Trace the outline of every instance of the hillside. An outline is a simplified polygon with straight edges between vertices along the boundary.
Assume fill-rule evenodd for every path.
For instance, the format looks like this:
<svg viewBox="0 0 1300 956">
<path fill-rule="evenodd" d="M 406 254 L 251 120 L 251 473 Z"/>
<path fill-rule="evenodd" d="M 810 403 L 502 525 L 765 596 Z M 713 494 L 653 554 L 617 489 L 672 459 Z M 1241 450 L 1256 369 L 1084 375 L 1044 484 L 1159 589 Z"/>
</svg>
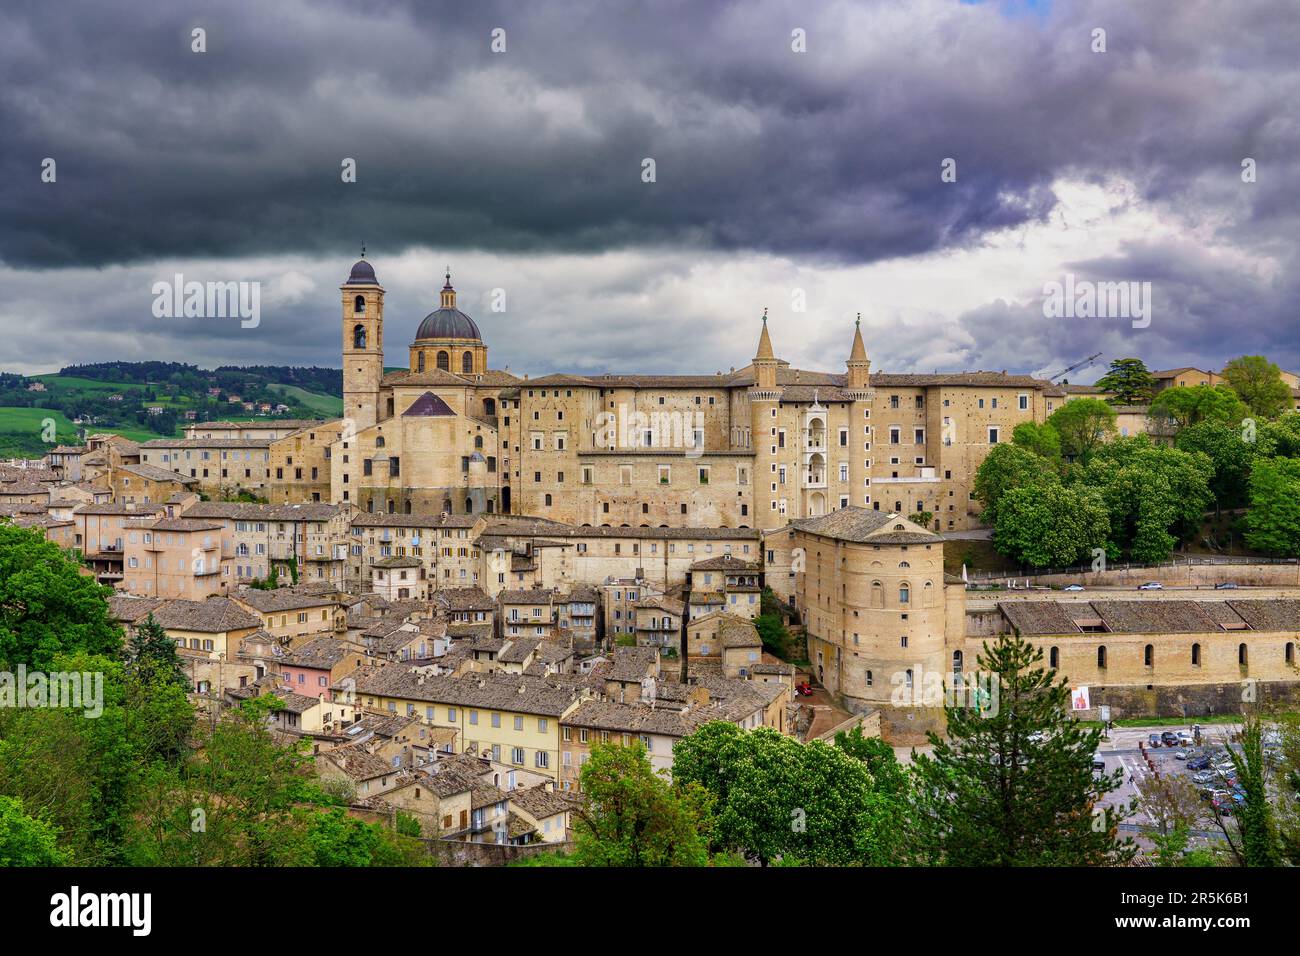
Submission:
<svg viewBox="0 0 1300 956">
<path fill-rule="evenodd" d="M 29 376 L 0 372 L 0 457 L 38 457 L 51 446 L 48 422 L 54 420 L 53 443 L 78 443 L 78 432 L 111 431 L 140 441 L 179 435 L 187 421 L 337 417 L 342 411 L 342 372 L 336 369 L 271 366 L 238 367 L 226 366 L 211 370 L 178 363 L 148 362 L 110 362 L 65 367 L 57 373 Z"/>
</svg>

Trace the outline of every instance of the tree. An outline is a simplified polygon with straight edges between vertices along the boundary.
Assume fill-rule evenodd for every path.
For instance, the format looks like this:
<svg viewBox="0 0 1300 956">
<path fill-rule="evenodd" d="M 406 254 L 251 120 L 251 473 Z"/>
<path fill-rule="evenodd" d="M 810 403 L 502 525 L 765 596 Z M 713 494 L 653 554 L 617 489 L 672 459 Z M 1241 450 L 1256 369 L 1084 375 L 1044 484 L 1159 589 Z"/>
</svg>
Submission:
<svg viewBox="0 0 1300 956">
<path fill-rule="evenodd" d="M 1097 387 L 1113 395 L 1108 401 L 1116 405 L 1145 405 L 1150 403 L 1155 390 L 1156 382 L 1144 363 L 1139 358 L 1120 358 L 1112 361 L 1108 372 L 1095 383 Z"/>
<path fill-rule="evenodd" d="M 788 630 L 779 614 L 762 613 L 756 617 L 753 622 L 765 649 L 783 659 L 788 659 L 790 638 Z"/>
<path fill-rule="evenodd" d="M 1042 458 L 1025 448 L 1012 444 L 998 444 L 992 448 L 977 470 L 973 490 L 982 507 L 980 521 L 992 527 L 997 523 L 999 506 L 1003 496 L 1012 489 L 1048 484 L 1059 480 L 1054 472 L 1045 467 L 1046 463 Z"/>
<path fill-rule="evenodd" d="M 122 643 L 122 631 L 109 616 L 105 597 L 112 592 L 81 572 L 76 561 L 56 545 L 45 540 L 39 532 L 0 523 L 0 663 L 14 670 L 20 663 L 33 670 L 48 670 L 56 653 L 85 651 L 94 654 L 117 655 Z"/>
<path fill-rule="evenodd" d="M 1252 549 L 1284 557 L 1300 556 L 1300 459 L 1284 458 L 1260 458 L 1255 461 L 1249 482 L 1250 509 L 1246 517 L 1246 542 Z"/>
<path fill-rule="evenodd" d="M 675 785 L 702 787 L 714 801 L 715 821 L 711 842 L 713 850 L 739 852 L 766 865 L 781 858 L 819 865 L 887 865 L 905 858 L 905 807 L 899 797 L 876 785 L 866 763 L 820 740 L 804 744 L 767 727 L 746 731 L 726 722 L 711 722 L 675 744 L 673 770 Z"/>
<path fill-rule="evenodd" d="M 1255 416 L 1269 419 L 1274 418 L 1293 405 L 1290 387 L 1282 380 L 1280 368 L 1262 355 L 1237 357 L 1226 364 L 1222 373 L 1223 379 Z"/>
<path fill-rule="evenodd" d="M 1167 560 L 1178 542 L 1195 534 L 1212 499 L 1208 483 L 1213 474 L 1213 465 L 1207 456 L 1199 452 L 1189 453 L 1165 446 L 1157 446 L 1145 435 L 1115 439 L 1100 450 L 1078 480 L 1100 492 L 1110 517 L 1111 552 L 1127 551 L 1135 562 L 1155 563 Z"/>
<path fill-rule="evenodd" d="M 946 706 L 947 735 L 927 734 L 934 753 L 916 757 L 918 847 L 935 863 L 960 866 L 1081 866 L 1114 865 L 1130 860 L 1136 849 L 1130 840 L 1118 839 L 1118 825 L 1130 808 L 1101 807 L 1101 799 L 1120 786 L 1122 771 L 1098 779 L 1091 766 L 1102 731 L 1084 728 L 1068 714 L 1069 689 L 1053 670 L 1042 668 L 1042 651 L 1023 640 L 1018 633 L 986 643 L 978 659 L 979 670 L 991 673 L 997 693 L 990 707 Z"/>
<path fill-rule="evenodd" d="M 170 681 L 188 691 L 191 685 L 177 652 L 177 644 L 169 637 L 150 612 L 127 641 L 126 654 L 129 669 L 139 672 L 149 681 L 157 680 Z"/>
<path fill-rule="evenodd" d="M 904 769 L 898 762 L 894 749 L 879 738 L 865 736 L 860 725 L 853 727 L 851 731 L 838 731 L 834 737 L 834 744 L 848 755 L 864 763 L 871 775 L 877 789 L 900 796 L 906 795 L 910 788 L 910 781 Z"/>
<path fill-rule="evenodd" d="M 22 801 L 12 797 L 0 796 L 0 867 L 42 867 L 67 865 L 70 861 L 69 854 L 58 846 L 58 835 L 56 830 L 48 824 L 25 813 Z"/>
<path fill-rule="evenodd" d="M 1175 440 L 1175 448 L 1188 453 L 1201 452 L 1209 458 L 1213 467 L 1213 475 L 1208 481 L 1215 503 L 1216 509 L 1240 507 L 1246 503 L 1246 488 L 1257 446 L 1243 439 L 1241 431 L 1218 421 L 1206 420 L 1181 429 Z"/>
<path fill-rule="evenodd" d="M 1246 406 L 1231 388 L 1223 384 L 1216 386 L 1205 385 L 1172 387 L 1160 391 L 1152 402 L 1149 413 L 1152 418 L 1166 419 L 1179 429 L 1202 421 L 1211 420 L 1234 426 L 1244 418 L 1247 412 Z"/>
<path fill-rule="evenodd" d="M 1215 807 L 1215 817 L 1224 833 L 1230 850 L 1241 866 L 1275 867 L 1282 863 L 1282 849 L 1272 807 L 1269 800 L 1268 762 L 1264 756 L 1262 724 L 1257 716 L 1244 715 L 1242 729 L 1239 735 L 1239 748 L 1228 747 L 1227 751 L 1245 798 L 1234 810 L 1236 825 L 1230 827 Z"/>
<path fill-rule="evenodd" d="M 1017 425 L 1012 434 L 1013 445 L 1028 449 L 1059 467 L 1061 452 L 1060 436 L 1049 422 L 1037 423 L 1026 421 Z"/>
<path fill-rule="evenodd" d="M 1099 399 L 1089 398 L 1078 398 L 1066 402 L 1047 419 L 1060 438 L 1062 455 L 1068 459 L 1087 464 L 1095 450 L 1115 433 L 1116 414 L 1109 404 Z"/>
<path fill-rule="evenodd" d="M 1048 484 L 1043 486 L 1014 489 L 1003 496 L 994 536 L 994 545 L 999 552 L 1030 567 L 1069 566 L 1090 557 L 1094 549 L 1105 547 L 1110 529 L 1108 512 L 1100 493 L 1081 485 L 1067 486 Z"/>
<path fill-rule="evenodd" d="M 638 742 L 629 747 L 596 744 L 591 749 L 590 760 L 580 768 L 580 784 L 586 801 L 575 813 L 575 858 L 583 866 L 702 866 L 708 862 L 707 844 L 710 821 L 710 801 L 698 787 L 674 787 L 653 771 L 643 745 Z"/>
<path fill-rule="evenodd" d="M 1263 456 L 1300 457 L 1300 412 L 1290 412 L 1272 421 L 1263 422 L 1257 426 L 1255 440 L 1257 454 Z"/>
<path fill-rule="evenodd" d="M 909 513 L 908 517 L 911 522 L 924 528 L 928 528 L 929 524 L 933 519 L 933 513 L 928 511 Z"/>
</svg>

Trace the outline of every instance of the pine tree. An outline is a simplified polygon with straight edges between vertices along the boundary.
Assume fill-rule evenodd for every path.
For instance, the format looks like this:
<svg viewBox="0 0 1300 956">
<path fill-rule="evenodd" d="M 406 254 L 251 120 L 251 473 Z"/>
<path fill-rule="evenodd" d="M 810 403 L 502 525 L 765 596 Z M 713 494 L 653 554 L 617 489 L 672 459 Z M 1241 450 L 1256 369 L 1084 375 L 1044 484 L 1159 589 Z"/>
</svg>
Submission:
<svg viewBox="0 0 1300 956">
<path fill-rule="evenodd" d="M 191 686 L 177 651 L 177 645 L 150 613 L 139 625 L 127 644 L 126 653 L 128 665 L 148 681 L 173 681 L 187 690 Z"/>
<path fill-rule="evenodd" d="M 1100 799 L 1120 786 L 1122 771 L 1097 779 L 1091 766 L 1102 731 L 1084 728 L 1067 713 L 1070 691 L 1054 670 L 1042 668 L 1042 653 L 1016 633 L 985 644 L 978 660 L 979 674 L 966 676 L 979 686 L 987 675 L 991 693 L 966 707 L 961 700 L 946 708 L 947 738 L 929 733 L 934 754 L 917 756 L 917 826 L 922 850 L 934 863 L 961 866 L 1083 866 L 1120 864 L 1130 859 L 1137 849 L 1130 839 L 1118 840 L 1118 824 L 1132 807 L 1101 808 Z"/>
</svg>

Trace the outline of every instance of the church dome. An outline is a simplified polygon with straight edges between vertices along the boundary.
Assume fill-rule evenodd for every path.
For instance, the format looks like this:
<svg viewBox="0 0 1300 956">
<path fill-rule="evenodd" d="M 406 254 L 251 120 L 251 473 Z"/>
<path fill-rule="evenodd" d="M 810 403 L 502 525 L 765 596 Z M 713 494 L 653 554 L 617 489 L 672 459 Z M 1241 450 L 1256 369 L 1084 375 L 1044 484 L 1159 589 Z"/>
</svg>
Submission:
<svg viewBox="0 0 1300 956">
<path fill-rule="evenodd" d="M 416 334 L 416 340 L 431 339 L 460 339 L 481 340 L 481 334 L 476 324 L 468 315 L 453 307 L 439 309 L 428 314 L 421 323 Z"/>
<path fill-rule="evenodd" d="M 441 307 L 427 315 L 421 323 L 417 331 L 416 340 L 439 339 L 481 340 L 481 334 L 475 322 L 468 315 L 456 308 L 456 293 L 450 282 L 450 276 L 448 271 L 445 284 L 441 292 Z"/>
<path fill-rule="evenodd" d="M 377 280 L 375 272 L 371 264 L 363 258 L 359 260 L 353 265 L 346 284 L 350 285 L 371 284 L 377 284 Z"/>
</svg>

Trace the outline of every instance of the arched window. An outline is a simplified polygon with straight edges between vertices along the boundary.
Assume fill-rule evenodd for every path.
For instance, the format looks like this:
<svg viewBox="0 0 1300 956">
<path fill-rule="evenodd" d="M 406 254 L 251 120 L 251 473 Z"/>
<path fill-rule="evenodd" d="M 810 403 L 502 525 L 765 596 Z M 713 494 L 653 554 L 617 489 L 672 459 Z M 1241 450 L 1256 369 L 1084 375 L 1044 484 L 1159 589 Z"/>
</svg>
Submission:
<svg viewBox="0 0 1300 956">
<path fill-rule="evenodd" d="M 466 498 L 465 503 L 465 510 L 467 514 L 473 514 L 473 503 L 471 498 Z"/>
<path fill-rule="evenodd" d="M 1191 660 L 1192 666 L 1199 666 L 1201 663 L 1201 645 L 1197 642 L 1192 645 Z"/>
<path fill-rule="evenodd" d="M 1152 644 L 1147 644 L 1144 648 L 1144 666 L 1151 667 L 1154 665 L 1154 649 Z"/>
<path fill-rule="evenodd" d="M 1240 643 L 1238 649 L 1238 657 L 1239 665 L 1243 667 L 1248 666 L 1248 656 L 1247 645 L 1244 643 Z"/>
<path fill-rule="evenodd" d="M 953 680 L 952 682 L 954 690 L 960 692 L 963 686 L 963 680 L 962 676 L 964 659 L 962 651 L 958 650 L 953 652 L 952 659 L 952 670 Z"/>
<path fill-rule="evenodd" d="M 1289 665 L 1294 665 L 1295 661 L 1295 657 L 1294 642 L 1288 642 L 1285 646 L 1285 663 Z"/>
<path fill-rule="evenodd" d="M 882 608 L 885 606 L 884 597 L 884 589 L 880 581 L 874 581 L 871 585 L 871 606 L 874 608 Z"/>
<path fill-rule="evenodd" d="M 404 512 L 408 515 L 412 513 L 412 504 L 409 498 L 404 502 Z"/>
<path fill-rule="evenodd" d="M 1049 667 L 1056 670 L 1059 666 L 1059 648 L 1055 646 L 1052 646 L 1049 651 Z"/>
<path fill-rule="evenodd" d="M 449 354 L 445 351 L 438 351 L 436 363 L 438 370 L 449 371 Z"/>
<path fill-rule="evenodd" d="M 1098 646 L 1097 655 L 1097 667 L 1100 669 L 1105 669 L 1107 665 L 1106 650 L 1105 645 Z"/>
<path fill-rule="evenodd" d="M 448 499 L 444 499 L 442 508 L 443 512 L 448 514 L 452 513 L 453 509 L 452 503 L 451 499 L 447 498 Z"/>
<path fill-rule="evenodd" d="M 548 507 L 552 505 L 552 494 L 545 494 L 545 505 Z"/>
<path fill-rule="evenodd" d="M 359 294 L 355 296 L 354 303 L 354 313 L 359 314 L 365 314 L 365 297 Z"/>
<path fill-rule="evenodd" d="M 354 327 L 354 349 L 361 350 L 366 349 L 366 330 L 364 325 L 359 324 Z"/>
<path fill-rule="evenodd" d="M 381 435 L 376 437 L 375 442 L 375 448 L 381 448 L 385 447 L 385 438 Z"/>
<path fill-rule="evenodd" d="M 871 670 L 867 670 L 865 676 L 866 686 L 873 686 L 873 674 Z"/>
<path fill-rule="evenodd" d="M 476 435 L 474 441 L 474 447 L 477 449 L 483 449 L 483 437 L 480 435 Z"/>
<path fill-rule="evenodd" d="M 425 371 L 425 353 L 422 351 L 417 353 L 417 371 L 421 372 Z"/>
<path fill-rule="evenodd" d="M 899 591 L 899 604 L 908 604 L 910 601 L 910 586 L 907 582 L 900 584 Z"/>
<path fill-rule="evenodd" d="M 463 353 L 462 360 L 462 369 L 463 373 L 471 373 L 473 370 L 473 360 L 472 353 L 468 351 Z"/>
<path fill-rule="evenodd" d="M 898 564 L 900 568 L 911 568 L 910 563 L 906 561 L 902 561 Z"/>
<path fill-rule="evenodd" d="M 374 513 L 374 501 L 372 497 L 367 500 L 367 513 Z"/>
<path fill-rule="evenodd" d="M 396 513 L 395 505 L 393 499 L 387 499 L 387 509 L 388 513 L 392 514 Z"/>
<path fill-rule="evenodd" d="M 913 672 L 910 668 L 905 671 L 906 681 L 906 687 L 910 690 L 913 686 Z"/>
</svg>

